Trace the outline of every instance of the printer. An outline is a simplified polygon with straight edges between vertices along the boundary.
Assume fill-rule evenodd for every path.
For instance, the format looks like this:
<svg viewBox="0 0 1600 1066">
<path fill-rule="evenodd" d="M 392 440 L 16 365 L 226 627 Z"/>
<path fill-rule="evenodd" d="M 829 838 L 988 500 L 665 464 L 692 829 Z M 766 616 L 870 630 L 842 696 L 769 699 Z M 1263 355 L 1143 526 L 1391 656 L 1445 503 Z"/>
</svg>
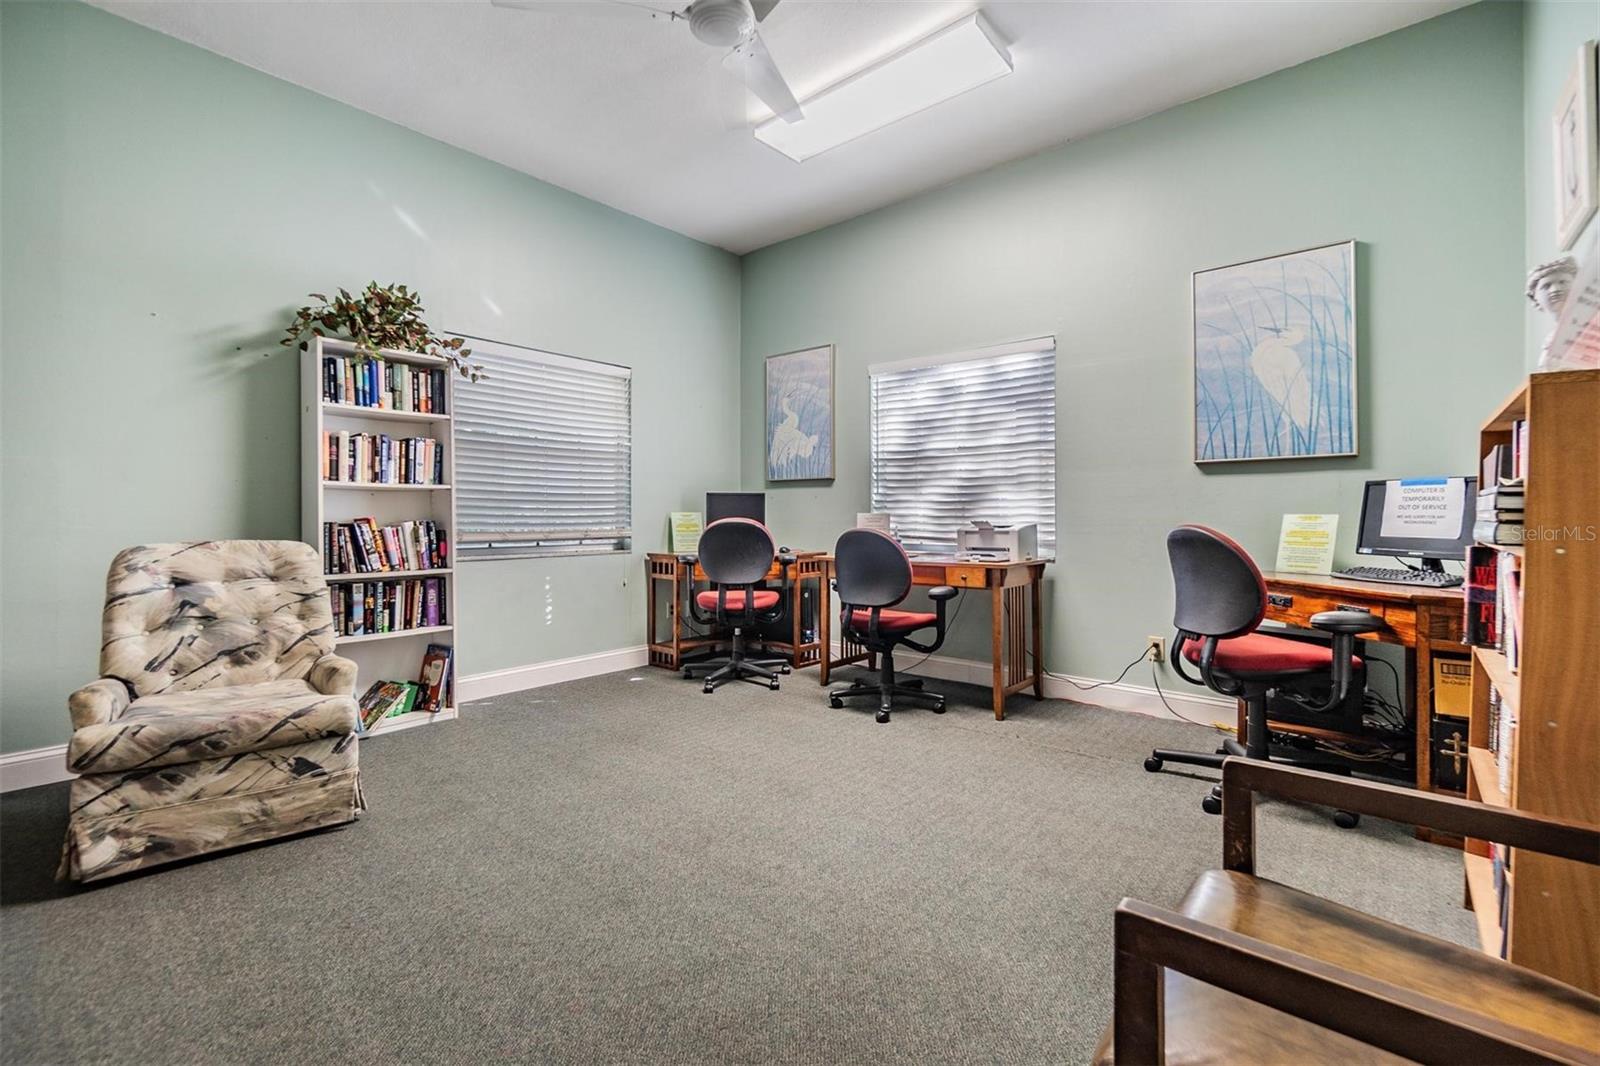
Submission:
<svg viewBox="0 0 1600 1066">
<path fill-rule="evenodd" d="M 957 554 L 959 558 L 978 561 L 1017 562 L 1038 559 L 1038 528 L 1036 522 L 1011 526 L 996 526 L 986 521 L 974 521 L 970 526 L 956 530 Z"/>
</svg>

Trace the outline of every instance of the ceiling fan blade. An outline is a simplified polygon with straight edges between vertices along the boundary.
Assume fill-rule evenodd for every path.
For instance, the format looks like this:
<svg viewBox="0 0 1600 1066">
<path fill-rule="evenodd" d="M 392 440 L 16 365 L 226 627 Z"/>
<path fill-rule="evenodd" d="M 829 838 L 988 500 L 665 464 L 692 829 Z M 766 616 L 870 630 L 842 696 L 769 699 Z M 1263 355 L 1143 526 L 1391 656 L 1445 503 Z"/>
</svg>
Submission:
<svg viewBox="0 0 1600 1066">
<path fill-rule="evenodd" d="M 566 13 L 579 10 L 587 14 L 623 14 L 627 8 L 656 18 L 664 18 L 670 21 L 681 16 L 681 12 L 673 9 L 668 3 L 650 3 L 643 0 L 490 0 L 491 6 L 526 11 L 542 11 L 548 13 Z"/>
<path fill-rule="evenodd" d="M 724 64 L 735 69 L 748 89 L 776 114 L 788 122 L 795 122 L 804 117 L 801 108 L 759 35 L 753 32 L 749 38 L 734 48 L 724 59 Z"/>
<path fill-rule="evenodd" d="M 781 0 L 751 0 L 751 7 L 756 23 L 762 22 Z"/>
</svg>

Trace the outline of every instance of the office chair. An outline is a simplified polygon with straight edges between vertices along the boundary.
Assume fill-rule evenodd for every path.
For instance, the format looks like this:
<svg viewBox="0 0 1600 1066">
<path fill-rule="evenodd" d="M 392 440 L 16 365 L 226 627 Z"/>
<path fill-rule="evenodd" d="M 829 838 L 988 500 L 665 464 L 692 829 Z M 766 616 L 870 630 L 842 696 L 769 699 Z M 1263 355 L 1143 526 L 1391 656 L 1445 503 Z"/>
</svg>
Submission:
<svg viewBox="0 0 1600 1066">
<path fill-rule="evenodd" d="M 747 518 L 727 518 L 710 523 L 703 532 L 698 547 L 698 561 L 712 587 L 695 593 L 691 585 L 688 606 L 692 618 L 701 625 L 732 629 L 728 656 L 701 660 L 683 665 L 683 676 L 690 679 L 701 670 L 710 670 L 702 690 L 708 694 L 730 679 L 766 683 L 773 691 L 779 688 L 779 674 L 791 673 L 791 666 L 782 659 L 751 659 L 745 652 L 745 631 L 754 625 L 774 622 L 782 617 L 795 555 L 787 553 L 779 555 L 771 534 L 763 524 Z M 775 558 L 781 564 L 781 590 L 755 587 L 765 580 Z M 683 555 L 680 560 L 692 566 L 696 557 Z"/>
<path fill-rule="evenodd" d="M 1384 622 L 1366 611 L 1327 611 L 1311 616 L 1310 626 L 1333 635 L 1331 647 L 1255 631 L 1267 612 L 1267 589 L 1260 571 L 1246 551 L 1226 535 L 1206 527 L 1186 525 L 1173 529 L 1166 540 L 1176 593 L 1171 663 L 1183 679 L 1246 703 L 1246 743 L 1228 737 L 1214 754 L 1156 748 L 1144 762 L 1145 770 L 1158 773 L 1166 762 L 1219 769 L 1228 755 L 1264 760 L 1273 758 L 1268 727 L 1268 702 L 1288 681 L 1326 672 L 1331 680 L 1330 695 L 1321 705 L 1300 700 L 1312 713 L 1324 713 L 1343 704 L 1354 684 L 1359 692 L 1365 687 L 1365 667 L 1355 652 L 1355 634 L 1381 629 Z M 1279 755 L 1281 762 L 1348 775 L 1348 766 L 1296 750 Z M 1202 801 L 1202 808 L 1209 814 L 1222 813 L 1220 783 Z M 1356 826 L 1359 815 L 1339 810 L 1334 822 L 1344 828 Z M 1200 678 L 1190 677 L 1183 663 L 1198 665 Z"/>
<path fill-rule="evenodd" d="M 830 706 L 842 709 L 844 699 L 871 695 L 880 699 L 876 722 L 889 723 L 895 696 L 929 701 L 934 713 L 944 713 L 944 696 L 924 691 L 920 678 L 897 684 L 894 673 L 893 650 L 899 644 L 930 654 L 941 646 L 945 636 L 945 605 L 958 591 L 950 586 L 938 586 L 928 592 L 936 607 L 935 613 L 892 610 L 912 589 L 912 563 L 897 541 L 878 530 L 852 528 L 840 536 L 834 551 L 834 586 L 841 603 L 841 636 L 864 646 L 879 658 L 879 681 L 875 684 L 859 681 L 829 691 Z M 932 626 L 937 627 L 932 644 L 920 644 L 910 638 L 911 633 Z"/>
</svg>

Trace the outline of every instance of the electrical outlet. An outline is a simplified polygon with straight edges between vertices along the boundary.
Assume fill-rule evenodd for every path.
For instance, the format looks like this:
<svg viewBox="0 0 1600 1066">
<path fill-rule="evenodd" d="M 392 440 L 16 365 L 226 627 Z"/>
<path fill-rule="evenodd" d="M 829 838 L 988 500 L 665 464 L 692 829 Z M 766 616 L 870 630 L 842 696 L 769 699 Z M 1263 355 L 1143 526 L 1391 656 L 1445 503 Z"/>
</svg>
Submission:
<svg viewBox="0 0 1600 1066">
<path fill-rule="evenodd" d="M 1150 661 L 1159 664 L 1164 662 L 1166 657 L 1164 637 L 1157 635 L 1149 635 L 1147 639 L 1147 647 L 1146 654 Z"/>
</svg>

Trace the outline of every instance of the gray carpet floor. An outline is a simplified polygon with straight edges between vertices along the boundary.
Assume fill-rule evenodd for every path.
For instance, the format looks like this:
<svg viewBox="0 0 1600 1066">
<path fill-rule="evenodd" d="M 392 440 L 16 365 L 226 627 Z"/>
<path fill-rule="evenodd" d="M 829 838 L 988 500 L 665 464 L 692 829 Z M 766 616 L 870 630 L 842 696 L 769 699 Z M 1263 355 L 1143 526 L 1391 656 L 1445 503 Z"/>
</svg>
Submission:
<svg viewBox="0 0 1600 1066">
<path fill-rule="evenodd" d="M 710 695 L 666 672 L 641 669 L 471 704 L 460 721 L 366 741 L 361 753 L 369 813 L 356 824 L 79 890 L 51 880 L 65 819 L 66 786 L 49 786 L 0 797 L 1 1058 L 7 1063 L 601 1062 L 1034 1063 L 1085 1061 L 1110 1013 L 1111 911 L 1125 894 L 1169 906 L 1220 854 L 1220 822 L 1198 808 L 1210 774 L 1145 773 L 1140 759 L 1152 745 L 1214 747 L 1210 731 L 1178 722 L 1014 696 L 1007 722 L 993 721 L 983 692 L 937 681 L 952 698 L 948 715 L 909 709 L 882 727 L 865 711 L 830 711 L 810 672 L 789 678 L 779 694 L 745 684 Z M 1262 873 L 1456 941 L 1470 941 L 1457 855 L 1379 821 L 1341 832 L 1319 811 L 1271 804 L 1262 813 Z"/>
</svg>

